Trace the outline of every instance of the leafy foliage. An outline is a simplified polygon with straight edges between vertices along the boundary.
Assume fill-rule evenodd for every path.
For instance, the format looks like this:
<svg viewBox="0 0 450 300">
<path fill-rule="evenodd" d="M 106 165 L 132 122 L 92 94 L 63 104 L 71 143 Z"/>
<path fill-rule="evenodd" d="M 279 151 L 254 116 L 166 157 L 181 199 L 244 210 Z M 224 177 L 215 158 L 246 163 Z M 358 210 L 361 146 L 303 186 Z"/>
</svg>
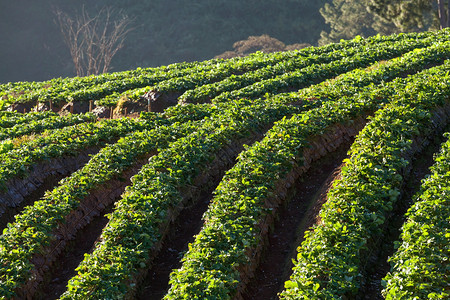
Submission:
<svg viewBox="0 0 450 300">
<path fill-rule="evenodd" d="M 163 236 L 162 231 L 176 215 L 176 211 L 183 206 L 182 189 L 193 184 L 193 180 L 202 168 L 213 160 L 214 154 L 229 143 L 254 131 L 258 131 L 274 121 L 296 109 L 281 105 L 271 105 L 262 101 L 251 106 L 248 101 L 235 101 L 222 108 L 218 114 L 204 120 L 193 133 L 172 143 L 168 148 L 152 158 L 132 180 L 133 184 L 125 192 L 122 199 L 117 202 L 114 212 L 108 216 L 110 220 L 101 237 L 102 243 L 98 244 L 92 255 L 87 255 L 78 268 L 78 273 L 69 283 L 68 290 L 61 299 L 83 298 L 89 296 L 101 299 L 106 298 L 123 298 L 133 293 L 138 270 L 146 268 L 151 263 L 152 253 Z"/>
<path fill-rule="evenodd" d="M 20 123 L 10 128 L 0 128 L 0 140 L 8 138 L 13 138 L 18 137 L 22 135 L 42 132 L 44 130 L 61 128 L 72 125 L 85 122 L 92 122 L 96 120 L 96 117 L 93 115 L 88 113 L 81 115 L 72 115 L 61 117 L 57 116 L 53 117 L 49 117 L 39 120 L 33 121 L 29 121 L 25 124 Z"/>
<path fill-rule="evenodd" d="M 342 178 L 335 183 L 328 195 L 328 200 L 320 212 L 321 223 L 305 234 L 305 240 L 299 248 L 293 276 L 285 284 L 286 289 L 281 295 L 283 299 L 308 299 L 312 297 L 334 298 L 354 296 L 360 286 L 362 267 L 365 261 L 364 256 L 382 232 L 380 225 L 384 224 L 387 215 L 391 210 L 399 195 L 404 176 L 403 170 L 407 166 L 414 150 L 410 147 L 417 136 L 427 136 L 434 129 L 431 120 L 431 111 L 444 104 L 448 99 L 450 84 L 449 70 L 450 64 L 448 59 L 444 65 L 420 73 L 407 79 L 406 84 L 402 87 L 401 79 L 393 82 L 399 84 L 395 89 L 392 103 L 377 112 L 371 121 L 359 135 L 349 151 L 350 156 L 342 170 Z"/>
<path fill-rule="evenodd" d="M 436 16 L 433 12 L 434 9 L 433 4 L 434 1 L 426 0 L 399 1 L 383 0 L 368 0 L 367 2 L 369 11 L 375 15 L 380 17 L 387 22 L 393 22 L 397 28 L 403 31 L 412 30 L 416 30 L 420 28 L 428 28 L 434 26 L 433 21 L 437 21 Z"/>
<path fill-rule="evenodd" d="M 0 135 L 6 137 L 0 144 L 0 186 L 4 188 L 21 176 L 26 177 L 35 164 L 66 155 L 74 155 L 90 146 L 103 147 L 87 164 L 61 181 L 39 200 L 26 207 L 4 231 L 0 238 L 0 298 L 33 298 L 28 288 L 39 284 L 59 252 L 95 210 L 102 210 L 102 203 L 90 203 L 101 190 L 138 165 L 144 165 L 118 201 L 92 253 L 85 256 L 62 299 L 121 299 L 133 296 L 143 274 L 152 264 L 171 221 L 176 218 L 202 177 L 207 177 L 210 165 L 219 173 L 225 169 L 217 162 L 237 151 L 230 148 L 248 139 L 253 141 L 266 131 L 262 140 L 244 148 L 236 163 L 222 179 L 204 216 L 205 224 L 184 256 L 182 268 L 171 273 L 169 292 L 165 299 L 227 299 L 239 296 L 251 273 L 277 207 L 286 198 L 279 188 L 296 171 L 309 168 L 311 148 L 317 141 L 361 123 L 367 115 L 375 113 L 352 147 L 340 180 L 335 184 L 321 214 L 323 223 L 313 228 L 300 248 L 293 275 L 282 294 L 283 298 L 353 298 L 359 289 L 366 253 L 373 247 L 400 192 L 405 168 L 415 150 L 413 142 L 433 133 L 440 119 L 432 119 L 433 111 L 447 104 L 450 91 L 449 29 L 438 32 L 413 33 L 355 39 L 321 47 L 271 54 L 260 52 L 239 58 L 179 64 L 92 76 L 0 85 L 0 105 L 5 106 L 15 102 L 85 100 L 96 99 L 106 105 L 114 105 L 118 97 L 137 99 L 146 91 L 180 94 L 180 103 L 168 108 L 162 113 L 141 113 L 140 118 L 94 121 L 90 114 L 61 117 L 53 113 L 36 113 L 24 114 L 0 111 Z M 421 296 L 438 297 L 442 289 L 441 278 L 433 270 L 417 291 Z M 398 289 L 393 275 L 386 280 L 393 286 L 385 295 L 410 295 L 408 291 Z M 424 225 L 410 235 L 419 242 L 429 238 L 419 234 L 433 231 Z M 326 150 L 319 149 L 317 156 L 322 156 L 339 142 L 331 138 L 326 140 Z M 399 258 L 393 258 L 395 275 L 406 258 L 399 253 Z M 442 189 L 424 184 L 424 191 L 432 190 L 441 195 Z M 398 275 L 408 288 L 414 284 L 412 279 Z M 11 204 L 2 202 L 0 208 L 8 208 Z M 426 267 L 435 268 L 427 262 Z"/>
<path fill-rule="evenodd" d="M 431 175 L 422 181 L 420 192 L 414 198 L 414 203 L 407 212 L 408 219 L 402 227 L 401 240 L 397 245 L 398 249 L 390 259 L 392 270 L 386 277 L 384 283 L 386 288 L 383 292 L 386 299 L 445 299 L 450 297 L 448 286 L 450 275 L 448 268 L 450 237 L 450 211 L 449 207 L 450 197 L 450 139 L 442 145 L 441 151 L 435 158 L 435 163 L 431 168 Z M 450 133 L 446 133 L 446 137 L 450 138 Z"/>
</svg>

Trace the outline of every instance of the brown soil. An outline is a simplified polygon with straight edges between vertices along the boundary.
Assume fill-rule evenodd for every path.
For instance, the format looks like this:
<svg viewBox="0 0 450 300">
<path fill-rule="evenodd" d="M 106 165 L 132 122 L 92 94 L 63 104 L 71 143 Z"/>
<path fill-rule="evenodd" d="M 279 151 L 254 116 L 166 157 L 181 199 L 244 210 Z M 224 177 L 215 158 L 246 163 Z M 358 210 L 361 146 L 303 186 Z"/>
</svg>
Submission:
<svg viewBox="0 0 450 300">
<path fill-rule="evenodd" d="M 215 188 L 202 192 L 196 203 L 182 210 L 176 222 L 172 226 L 168 235 L 164 241 L 161 249 L 157 257 L 153 262 L 153 266 L 149 271 L 141 286 L 137 299 L 146 300 L 162 299 L 169 287 L 168 283 L 170 272 L 174 269 L 181 267 L 181 258 L 188 248 L 188 243 L 194 242 L 194 237 L 201 229 L 203 223 L 202 216 L 207 209 L 211 199 L 211 194 Z"/>
<path fill-rule="evenodd" d="M 185 251 L 187 251 L 189 243 L 194 241 L 195 236 L 201 229 L 203 222 L 202 215 L 206 211 L 213 196 L 213 192 L 227 170 L 232 167 L 238 154 L 243 150 L 243 144 L 250 144 L 262 138 L 262 133 L 253 133 L 250 138 L 245 138 L 225 147 L 216 154 L 216 159 L 202 170 L 205 172 L 196 178 L 193 188 L 198 190 L 193 199 L 189 200 L 190 206 L 186 206 L 179 214 L 174 223 L 170 226 L 169 231 L 163 240 L 161 248 L 141 284 L 138 293 L 137 299 L 161 299 L 166 293 L 168 289 L 169 275 L 173 269 L 181 267 L 181 259 Z"/>
<path fill-rule="evenodd" d="M 219 152 L 216 158 L 220 161 L 214 161 L 212 168 L 206 168 L 206 175 L 201 173 L 198 187 L 191 187 L 195 190 L 193 199 L 189 201 L 192 205 L 182 210 L 175 224 L 171 224 L 168 234 L 163 241 L 163 247 L 155 262 L 155 268 L 149 272 L 143 286 L 148 282 L 157 288 L 152 293 L 165 293 L 167 286 L 169 275 L 174 266 L 178 266 L 180 255 L 187 247 L 187 245 L 199 231 L 202 223 L 202 214 L 206 210 L 210 200 L 212 192 L 220 181 L 225 171 L 234 163 L 236 155 L 242 151 L 242 144 L 261 138 L 262 134 L 254 134 L 251 139 L 246 138 L 229 147 L 224 148 L 225 153 Z M 102 211 L 100 216 L 94 217 L 90 223 L 76 233 L 75 237 L 57 258 L 55 263 L 51 266 L 48 277 L 39 292 L 35 295 L 35 299 L 57 299 L 66 289 L 68 280 L 76 274 L 75 269 L 84 258 L 84 254 L 92 251 L 98 238 L 107 222 Z M 96 196 L 110 193 L 110 189 L 117 196 L 115 200 L 119 199 L 125 187 L 130 184 L 129 178 L 139 170 L 140 166 L 148 160 L 143 160 L 125 175 L 126 180 L 120 183 L 116 180 L 111 184 L 107 184 Z M 153 275 L 157 271 L 157 283 L 153 279 Z M 145 299 L 148 299 L 148 292 L 144 287 Z"/>
<path fill-rule="evenodd" d="M 258 267 L 255 271 L 255 275 L 246 286 L 246 291 L 242 295 L 243 299 L 249 300 L 252 299 L 277 299 L 277 293 L 283 289 L 284 283 L 289 277 L 292 272 L 292 261 L 296 256 L 296 249 L 303 239 L 304 232 L 318 221 L 317 216 L 322 206 L 326 201 L 326 195 L 335 179 L 340 175 L 340 169 L 342 164 L 342 160 L 346 157 L 346 153 L 352 142 L 350 141 L 339 147 L 335 152 L 331 153 L 315 162 L 311 166 L 310 170 L 299 178 L 289 192 L 289 200 L 284 206 L 279 208 L 279 213 L 269 237 L 268 247 L 265 249 Z"/>
<path fill-rule="evenodd" d="M 48 271 L 45 272 L 44 282 L 40 283 L 40 287 L 33 297 L 33 299 L 56 299 L 65 291 L 68 280 L 75 275 L 75 269 L 83 259 L 85 253 L 90 253 L 108 220 L 104 216 L 106 212 L 111 210 L 114 202 L 118 200 L 125 189 L 131 183 L 130 178 L 137 173 L 148 160 L 149 154 L 144 158 L 142 158 L 130 168 L 124 172 L 118 177 L 111 180 L 89 195 L 88 198 L 93 198 L 97 199 L 96 203 L 110 203 L 101 210 L 101 205 L 92 208 L 90 213 L 82 218 L 86 225 L 81 222 L 77 222 L 78 229 L 71 240 L 61 240 L 59 244 L 67 243 L 63 248 L 52 251 L 58 256 L 47 259 L 51 264 Z"/>
<path fill-rule="evenodd" d="M 155 101 L 151 103 L 151 111 L 154 112 L 163 112 L 165 109 L 178 103 L 178 97 L 183 93 L 181 92 L 171 92 L 167 93 L 164 93 L 158 96 L 158 97 Z"/>
<path fill-rule="evenodd" d="M 67 244 L 67 249 L 51 270 L 52 274 L 49 278 L 48 282 L 40 293 L 35 295 L 35 299 L 50 300 L 57 299 L 66 289 L 68 281 L 76 274 L 75 269 L 83 259 L 85 253 L 92 253 L 93 248 L 108 220 L 105 216 L 105 214 L 111 212 L 113 205 L 110 205 L 103 213 L 103 214 L 94 219 L 85 227 L 77 235 L 74 240 Z"/>
<path fill-rule="evenodd" d="M 36 107 L 36 102 L 27 102 L 25 103 L 15 103 L 9 106 L 6 110 L 9 111 L 16 111 L 22 113 L 30 112 L 35 105 Z"/>
<path fill-rule="evenodd" d="M 32 184 L 35 189 L 27 193 L 21 201 L 14 206 L 9 206 L 5 213 L 0 216 L 0 232 L 6 227 L 7 223 L 13 222 L 16 215 L 22 211 L 24 207 L 32 204 L 43 197 L 46 191 L 50 190 L 57 185 L 59 181 L 85 165 L 89 160 L 91 156 L 97 153 L 101 149 L 98 147 L 93 147 L 83 151 L 77 156 L 65 156 L 60 158 L 56 158 L 61 166 L 61 168 L 50 170 L 45 165 L 52 162 L 39 163 L 31 168 L 32 170 L 28 177 L 33 177 L 35 178 L 25 178 L 24 181 L 26 185 L 30 186 L 31 183 L 26 184 L 27 179 L 31 180 Z M 40 177 L 39 180 L 34 180 L 37 179 L 33 176 Z M 40 174 L 36 176 L 36 172 Z M 26 194 L 25 190 L 22 194 Z M 47 171 L 42 171 L 41 169 L 45 170 Z"/>
<path fill-rule="evenodd" d="M 79 114 L 84 113 L 89 111 L 89 105 L 90 105 L 88 101 L 72 101 L 74 102 L 70 102 L 64 105 L 59 111 L 60 114 L 66 114 L 70 113 Z"/>
<path fill-rule="evenodd" d="M 50 190 L 57 185 L 59 181 L 70 174 L 70 171 L 66 174 L 59 174 L 49 175 L 44 181 L 41 186 L 32 192 L 27 196 L 23 198 L 21 205 L 14 207 L 9 207 L 6 211 L 0 218 L 0 231 L 3 231 L 4 228 L 8 225 L 6 224 L 14 222 L 15 216 L 19 214 L 23 209 L 25 207 L 32 204 L 43 197 L 46 191 Z"/>
</svg>

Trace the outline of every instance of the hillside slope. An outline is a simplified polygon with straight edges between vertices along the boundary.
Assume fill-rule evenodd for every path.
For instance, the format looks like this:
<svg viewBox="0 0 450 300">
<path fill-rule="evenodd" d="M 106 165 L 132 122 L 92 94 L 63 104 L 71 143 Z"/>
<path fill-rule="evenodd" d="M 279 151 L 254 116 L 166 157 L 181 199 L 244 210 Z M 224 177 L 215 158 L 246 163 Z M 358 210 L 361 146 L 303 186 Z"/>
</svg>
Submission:
<svg viewBox="0 0 450 300">
<path fill-rule="evenodd" d="M 443 31 L 357 38 L 330 45 L 269 54 L 261 53 L 232 59 L 182 63 L 79 78 L 54 79 L 44 82 L 23 82 L 0 85 L 0 230 L 0 299 L 254 299 L 368 298 L 374 299 L 424 296 L 447 298 L 448 225 L 444 222 L 449 199 L 444 178 L 447 166 L 450 107 L 450 31 Z M 419 270 L 430 270 L 426 277 L 408 276 L 412 260 Z M 431 179 L 424 179 L 441 144 Z M 392 260 L 392 271 L 388 259 L 402 240 L 402 246 Z M 436 202 L 442 212 L 426 208 Z M 400 284 L 405 277 L 409 285 Z"/>
</svg>

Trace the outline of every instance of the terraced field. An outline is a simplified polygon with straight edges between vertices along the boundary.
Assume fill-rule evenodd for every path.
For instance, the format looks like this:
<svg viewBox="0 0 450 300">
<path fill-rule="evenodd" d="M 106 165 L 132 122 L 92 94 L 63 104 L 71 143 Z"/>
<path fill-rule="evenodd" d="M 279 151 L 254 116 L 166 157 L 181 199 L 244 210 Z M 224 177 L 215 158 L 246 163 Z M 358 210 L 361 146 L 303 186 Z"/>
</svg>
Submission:
<svg viewBox="0 0 450 300">
<path fill-rule="evenodd" d="M 186 63 L 78 78 L 59 78 L 44 82 L 19 82 L 0 85 L 0 227 L 0 299 L 342 299 L 445 299 L 450 297 L 448 261 L 450 257 L 449 162 L 450 72 L 450 30 L 441 31 L 360 38 L 326 46 L 272 54 L 257 53 L 243 58 Z"/>
</svg>

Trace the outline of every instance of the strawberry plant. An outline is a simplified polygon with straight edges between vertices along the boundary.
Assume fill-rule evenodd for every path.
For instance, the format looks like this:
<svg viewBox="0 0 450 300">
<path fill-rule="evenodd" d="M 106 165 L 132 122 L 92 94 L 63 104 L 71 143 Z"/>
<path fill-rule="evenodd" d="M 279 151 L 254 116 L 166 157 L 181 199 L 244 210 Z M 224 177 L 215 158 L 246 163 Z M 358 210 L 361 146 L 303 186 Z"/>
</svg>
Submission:
<svg viewBox="0 0 450 300">
<path fill-rule="evenodd" d="M 385 290 L 383 292 L 385 299 L 446 299 L 450 298 L 449 284 L 450 280 L 450 273 L 448 267 L 450 256 L 449 248 L 450 242 L 450 211 L 449 207 L 450 197 L 450 139 L 441 146 L 441 150 L 435 158 L 435 163 L 431 168 L 431 175 L 422 181 L 421 189 L 414 198 L 414 202 L 406 214 L 407 220 L 402 227 L 401 240 L 397 245 L 398 249 L 390 259 L 392 270 L 384 279 Z M 445 137 L 450 138 L 450 132 Z"/>
</svg>

